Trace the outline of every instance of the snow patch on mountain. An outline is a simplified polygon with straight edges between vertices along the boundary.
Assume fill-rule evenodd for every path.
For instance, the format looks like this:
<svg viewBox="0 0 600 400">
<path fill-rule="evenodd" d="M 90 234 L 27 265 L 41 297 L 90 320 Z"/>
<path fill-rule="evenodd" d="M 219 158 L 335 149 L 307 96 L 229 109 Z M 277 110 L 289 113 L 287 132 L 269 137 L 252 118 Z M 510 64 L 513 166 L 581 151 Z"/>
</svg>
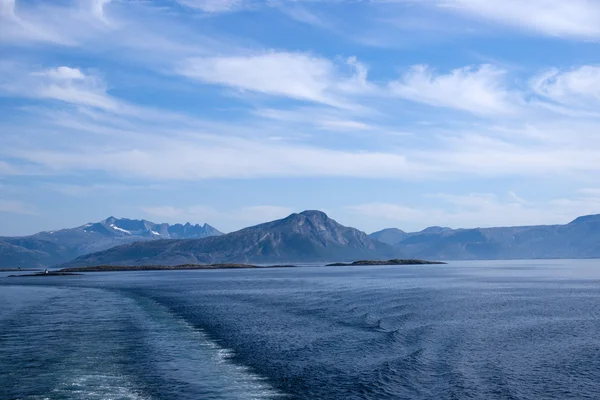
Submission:
<svg viewBox="0 0 600 400">
<path fill-rule="evenodd" d="M 110 227 L 118 231 L 122 232 L 126 234 L 131 235 L 131 232 L 127 230 L 120 228 L 114 224 L 110 224 Z"/>
</svg>

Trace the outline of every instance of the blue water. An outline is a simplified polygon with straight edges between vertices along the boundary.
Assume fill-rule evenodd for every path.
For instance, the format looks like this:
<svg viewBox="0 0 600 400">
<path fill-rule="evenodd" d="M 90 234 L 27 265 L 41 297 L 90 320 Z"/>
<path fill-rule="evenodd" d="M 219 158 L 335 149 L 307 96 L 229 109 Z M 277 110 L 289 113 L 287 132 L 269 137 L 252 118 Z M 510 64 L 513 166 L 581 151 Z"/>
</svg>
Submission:
<svg viewBox="0 0 600 400">
<path fill-rule="evenodd" d="M 600 261 L 547 261 L 543 262 L 487 262 L 453 263 L 445 266 L 308 268 L 288 269 L 100 273 L 69 277 L 0 278 L 0 399 L 262 399 L 267 398 L 318 399 L 600 399 Z"/>
</svg>

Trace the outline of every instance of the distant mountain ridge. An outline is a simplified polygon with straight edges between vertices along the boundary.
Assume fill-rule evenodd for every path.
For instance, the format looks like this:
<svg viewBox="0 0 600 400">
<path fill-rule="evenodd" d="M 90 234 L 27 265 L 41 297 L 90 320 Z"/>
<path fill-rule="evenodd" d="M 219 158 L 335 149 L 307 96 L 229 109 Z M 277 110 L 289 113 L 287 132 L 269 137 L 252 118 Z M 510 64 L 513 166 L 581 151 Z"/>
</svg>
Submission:
<svg viewBox="0 0 600 400">
<path fill-rule="evenodd" d="M 28 236 L 20 237 L 0 237 L 0 268 L 20 266 L 37 267 L 42 267 L 64 262 L 84 254 L 103 250 L 126 243 L 163 239 L 176 239 L 201 238 L 223 234 L 208 224 L 201 225 L 183 224 L 170 225 L 165 223 L 158 224 L 145 220 L 135 220 L 123 218 L 110 217 L 102 221 L 94 223 L 90 223 L 74 228 L 43 232 Z"/>
<path fill-rule="evenodd" d="M 296 262 L 341 260 L 342 261 L 368 258 L 393 257 L 399 253 L 390 246 L 370 238 L 364 232 L 339 224 L 322 212 L 309 210 L 278 220 L 243 229 L 233 233 L 201 239 L 141 242 L 115 247 L 107 250 L 82 256 L 63 266 L 110 265 L 173 265 L 189 263 L 239 262 L 251 263 Z"/>
<path fill-rule="evenodd" d="M 378 240 L 382 242 L 390 245 L 394 245 L 407 238 L 410 234 L 404 231 L 397 228 L 389 228 L 379 231 L 375 232 L 369 235 L 372 238 Z"/>
<path fill-rule="evenodd" d="M 552 225 L 459 229 L 432 227 L 419 232 L 389 235 L 390 229 L 372 233 L 371 238 L 383 237 L 397 250 L 408 257 L 438 260 L 516 259 L 586 258 L 600 258 L 600 214 L 579 217 L 566 225 Z"/>
<path fill-rule="evenodd" d="M 600 258 L 600 214 L 582 216 L 565 225 L 527 226 L 467 229 L 454 229 L 443 227 L 431 227 L 418 232 L 405 232 L 394 227 L 368 235 L 356 229 L 341 225 L 322 212 L 309 210 L 278 220 L 250 227 L 224 235 L 209 225 L 156 224 L 149 221 L 109 218 L 100 222 L 52 232 L 42 232 L 32 236 L 0 238 L 0 267 L 37 267 L 61 264 L 65 266 L 112 265 L 143 265 L 156 264 L 173 265 L 191 263 L 245 263 L 262 264 L 331 261 L 335 262 L 365 259 L 378 260 L 396 258 L 431 260 L 535 259 L 568 258 Z"/>
<path fill-rule="evenodd" d="M 100 222 L 87 224 L 80 227 L 71 229 L 70 231 L 83 229 L 84 232 L 96 232 L 101 233 L 107 236 L 117 237 L 136 236 L 149 238 L 172 239 L 195 238 L 200 238 L 223 234 L 207 223 L 203 225 L 186 223 L 185 225 L 179 224 L 171 225 L 167 223 L 158 224 L 145 220 L 135 220 L 124 218 L 119 219 L 114 217 L 110 217 L 105 220 Z M 58 232 L 51 232 L 52 235 Z"/>
</svg>

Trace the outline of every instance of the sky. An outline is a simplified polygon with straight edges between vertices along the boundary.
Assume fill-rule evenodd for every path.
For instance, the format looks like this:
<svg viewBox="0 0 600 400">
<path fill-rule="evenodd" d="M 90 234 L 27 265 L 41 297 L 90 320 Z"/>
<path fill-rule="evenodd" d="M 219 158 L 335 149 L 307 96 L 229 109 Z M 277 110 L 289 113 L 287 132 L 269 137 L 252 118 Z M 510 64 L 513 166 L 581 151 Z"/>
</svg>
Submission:
<svg viewBox="0 0 600 400">
<path fill-rule="evenodd" d="M 20 235 L 75 226 L 113 216 L 146 219 L 156 222 L 209 223 L 225 233 L 308 209 L 320 209 L 339 222 L 368 232 L 393 227 L 413 232 L 435 224 L 455 228 L 566 223 L 580 215 L 600 212 L 600 0 L 0 0 L 0 235 Z"/>
</svg>

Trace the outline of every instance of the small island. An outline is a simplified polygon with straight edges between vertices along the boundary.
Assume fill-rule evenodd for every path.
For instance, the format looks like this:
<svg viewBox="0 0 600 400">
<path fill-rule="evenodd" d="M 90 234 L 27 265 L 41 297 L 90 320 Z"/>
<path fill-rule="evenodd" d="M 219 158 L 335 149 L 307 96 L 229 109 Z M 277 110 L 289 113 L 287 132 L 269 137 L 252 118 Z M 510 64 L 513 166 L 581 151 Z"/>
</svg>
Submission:
<svg viewBox="0 0 600 400">
<path fill-rule="evenodd" d="M 412 259 L 393 259 L 389 260 L 361 260 L 350 263 L 333 263 L 325 265 L 327 266 L 381 266 L 404 265 L 431 265 L 446 264 L 445 262 L 433 261 L 420 260 Z"/>
<path fill-rule="evenodd" d="M 80 275 L 82 274 L 68 272 L 56 271 L 49 271 L 47 272 L 39 272 L 32 274 L 15 275 L 11 275 L 7 276 L 10 278 L 19 277 L 40 277 L 61 276 L 71 276 Z"/>
<path fill-rule="evenodd" d="M 226 269 L 246 269 L 281 268 L 287 268 L 296 267 L 293 265 L 274 265 L 262 266 L 247 264 L 225 263 L 220 263 L 218 264 L 195 264 L 173 265 L 158 265 L 136 266 L 126 266 L 104 265 L 98 266 L 76 267 L 64 268 L 58 271 L 59 272 L 67 273 L 88 272 L 105 272 L 128 271 L 147 271 L 170 270 L 203 270 Z"/>
</svg>

